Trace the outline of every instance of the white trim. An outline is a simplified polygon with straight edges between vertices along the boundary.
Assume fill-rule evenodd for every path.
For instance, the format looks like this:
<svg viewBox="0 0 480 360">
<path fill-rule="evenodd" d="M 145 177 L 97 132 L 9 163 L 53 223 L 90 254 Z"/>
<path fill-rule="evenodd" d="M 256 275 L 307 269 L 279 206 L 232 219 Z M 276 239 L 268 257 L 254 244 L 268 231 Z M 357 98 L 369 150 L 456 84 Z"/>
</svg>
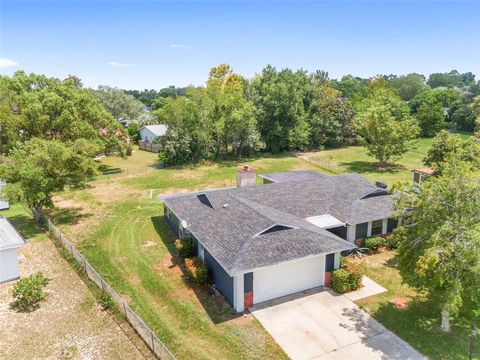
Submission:
<svg viewBox="0 0 480 360">
<path fill-rule="evenodd" d="M 340 257 L 341 259 L 340 253 L 335 253 L 334 258 L 335 256 L 334 261 L 334 269 L 336 269 L 340 268 Z"/>
<path fill-rule="evenodd" d="M 371 221 L 366 224 L 368 224 L 367 227 L 367 237 L 370 237 L 371 235 L 372 225 L 372 221 Z"/>
<path fill-rule="evenodd" d="M 382 234 L 386 234 L 387 232 L 387 223 L 388 219 L 383 219 Z"/>
<path fill-rule="evenodd" d="M 356 234 L 356 224 L 351 225 L 347 226 L 347 241 L 354 243 L 356 239 L 355 240 Z"/>
<path fill-rule="evenodd" d="M 339 253 L 345 250 L 342 250 L 338 251 L 333 251 L 325 252 L 318 254 L 308 255 L 304 257 L 292 259 L 290 260 L 284 261 L 277 263 L 264 266 L 257 267 L 252 269 L 243 270 L 240 272 L 236 272 L 234 276 L 241 274 L 249 273 L 268 268 L 279 266 L 290 263 L 301 261 L 312 258 L 324 256 L 334 253 Z"/>
<path fill-rule="evenodd" d="M 286 227 L 290 229 L 298 229 L 298 227 L 295 227 L 291 225 L 289 225 L 278 223 L 274 223 L 274 224 L 266 228 L 254 235 L 252 236 L 255 237 L 256 237 L 266 232 L 276 226 Z"/>
<path fill-rule="evenodd" d="M 233 277 L 233 303 L 234 307 L 237 312 L 241 312 L 244 311 L 244 275 L 242 274 L 243 275 L 238 275 Z"/>
</svg>

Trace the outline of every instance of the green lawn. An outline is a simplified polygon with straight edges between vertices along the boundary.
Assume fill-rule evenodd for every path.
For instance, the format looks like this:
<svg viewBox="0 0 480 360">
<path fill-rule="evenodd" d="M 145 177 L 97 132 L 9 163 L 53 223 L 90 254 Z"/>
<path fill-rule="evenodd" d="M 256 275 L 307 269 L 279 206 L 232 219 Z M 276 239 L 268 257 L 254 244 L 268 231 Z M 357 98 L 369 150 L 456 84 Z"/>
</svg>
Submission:
<svg viewBox="0 0 480 360">
<path fill-rule="evenodd" d="M 402 283 L 401 277 L 397 269 L 393 252 L 383 252 L 373 255 L 365 256 L 358 260 L 364 267 L 366 275 L 387 289 L 387 292 L 356 302 L 363 308 L 369 312 L 385 326 L 417 349 L 430 359 L 447 360 L 466 359 L 469 347 L 469 322 L 462 318 L 451 321 L 452 330 L 450 334 L 440 332 L 441 311 L 436 301 L 428 300 L 407 285 Z M 476 344 L 476 350 L 475 359 L 480 359 L 480 338 Z"/>
<path fill-rule="evenodd" d="M 178 258 L 172 256 L 173 251 L 172 244 L 175 237 L 164 221 L 162 207 L 158 201 L 147 199 L 137 199 L 123 202 L 109 209 L 109 219 L 100 225 L 94 237 L 82 243 L 81 250 L 91 263 L 114 288 L 121 293 L 178 359 L 244 359 L 287 358 L 268 334 L 251 315 L 244 318 L 236 314 L 220 295 L 209 295 L 205 289 L 194 286 L 186 279 L 183 266 Z"/>
<path fill-rule="evenodd" d="M 163 210 L 161 203 L 149 195 L 235 185 L 235 170 L 245 164 L 257 169 L 259 174 L 297 169 L 309 169 L 333 174 L 348 171 L 359 172 L 371 180 L 381 180 L 390 184 L 400 180 L 410 180 L 410 169 L 423 166 L 421 162 L 432 140 L 420 139 L 416 149 L 406 154 L 400 165 L 383 171 L 377 170 L 374 160 L 360 146 L 309 153 L 308 162 L 293 155 L 266 156 L 238 161 L 228 161 L 165 169 L 156 168 L 156 154 L 136 150 L 127 160 L 105 157 L 99 165 L 108 168 L 119 168 L 124 171 L 117 176 L 101 177 L 84 190 L 62 192 L 56 200 L 57 209 L 50 212 L 50 216 L 82 251 L 92 264 L 131 305 L 179 359 L 202 358 L 243 358 L 247 359 L 284 358 L 285 354 L 255 319 L 238 317 L 220 296 L 209 296 L 204 289 L 193 286 L 185 278 L 183 268 L 172 250 L 173 234 L 162 220 Z M 438 315 L 418 294 L 402 285 L 397 271 L 384 264 L 376 274 L 375 268 L 367 268 L 369 276 L 389 288 L 389 293 L 371 299 L 360 305 L 369 307 L 380 321 L 418 349 L 434 359 L 460 358 L 467 340 L 466 325 L 460 322 L 455 324 L 453 334 L 447 337 L 437 331 Z M 394 295 L 411 299 L 409 308 L 400 311 L 389 305 Z"/>
<path fill-rule="evenodd" d="M 372 157 L 367 154 L 367 150 L 363 147 L 356 146 L 322 151 L 309 156 L 309 159 L 312 163 L 337 173 L 350 172 L 355 172 L 363 175 L 373 182 L 378 180 L 385 182 L 390 185 L 399 181 L 411 181 L 411 169 L 426 167 L 422 162 L 432 142 L 432 139 L 418 139 L 415 143 L 411 150 L 406 153 L 396 164 L 392 164 L 384 170 L 377 169 L 378 162 Z"/>
</svg>

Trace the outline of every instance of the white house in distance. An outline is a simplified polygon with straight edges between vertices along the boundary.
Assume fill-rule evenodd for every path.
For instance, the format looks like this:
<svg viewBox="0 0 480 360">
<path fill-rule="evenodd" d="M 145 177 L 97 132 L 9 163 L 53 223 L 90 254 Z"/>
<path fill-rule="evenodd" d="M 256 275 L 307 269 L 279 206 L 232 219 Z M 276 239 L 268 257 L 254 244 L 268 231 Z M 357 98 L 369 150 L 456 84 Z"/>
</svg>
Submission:
<svg viewBox="0 0 480 360">
<path fill-rule="evenodd" d="M 0 182 L 0 210 L 4 210 L 9 209 L 9 202 L 4 200 L 2 200 L 1 195 L 2 188 L 5 186 L 5 181 L 4 183 L 1 179 Z"/>
<path fill-rule="evenodd" d="M 152 143 L 153 142 L 160 137 L 166 134 L 167 129 L 167 125 L 146 125 L 148 126 L 143 126 L 139 131 L 140 140 L 144 141 L 148 143 Z"/>
<path fill-rule="evenodd" d="M 25 245 L 25 241 L 8 220 L 0 216 L 0 283 L 2 283 L 18 279 L 21 276 L 19 275 L 18 260 L 16 250 L 19 247 Z"/>
</svg>

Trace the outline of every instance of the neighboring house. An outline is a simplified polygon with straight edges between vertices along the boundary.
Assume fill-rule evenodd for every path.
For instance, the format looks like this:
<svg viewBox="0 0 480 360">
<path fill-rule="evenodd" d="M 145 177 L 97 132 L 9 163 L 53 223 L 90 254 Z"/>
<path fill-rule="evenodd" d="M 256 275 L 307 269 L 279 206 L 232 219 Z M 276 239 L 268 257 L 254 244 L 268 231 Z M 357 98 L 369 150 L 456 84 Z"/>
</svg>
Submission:
<svg viewBox="0 0 480 360">
<path fill-rule="evenodd" d="M 233 307 L 239 312 L 261 302 L 312 288 L 329 285 L 331 271 L 340 266 L 340 252 L 355 248 L 354 240 L 374 235 L 380 235 L 391 231 L 396 223 L 388 218 L 392 215 L 392 196 L 384 190 L 372 185 L 364 178 L 357 174 L 331 176 L 310 172 L 295 172 L 268 174 L 261 176 L 271 184 L 255 186 L 256 173 L 253 169 L 245 168 L 236 173 L 238 187 L 200 192 L 167 198 L 164 202 L 165 219 L 180 238 L 189 237 L 193 240 L 195 254 L 206 262 L 210 276 L 216 287 Z"/>
<path fill-rule="evenodd" d="M 2 196 L 1 195 L 2 189 L 5 185 L 5 182 L 4 182 L 0 180 L 0 210 L 4 210 L 9 209 L 9 202 L 4 200 L 2 200 Z"/>
<path fill-rule="evenodd" d="M 18 279 L 19 277 L 18 259 L 17 257 L 16 248 L 25 245 L 25 241 L 8 220 L 0 216 L 0 283 L 6 282 Z"/>
<path fill-rule="evenodd" d="M 420 185 L 423 180 L 429 177 L 434 174 L 434 169 L 430 168 L 422 168 L 420 169 L 416 169 L 412 170 L 412 181 L 413 185 Z"/>
<path fill-rule="evenodd" d="M 148 143 L 152 143 L 153 142 L 160 137 L 166 134 L 167 129 L 167 125 L 148 125 L 139 129 L 139 132 L 140 140 L 144 141 Z"/>
</svg>

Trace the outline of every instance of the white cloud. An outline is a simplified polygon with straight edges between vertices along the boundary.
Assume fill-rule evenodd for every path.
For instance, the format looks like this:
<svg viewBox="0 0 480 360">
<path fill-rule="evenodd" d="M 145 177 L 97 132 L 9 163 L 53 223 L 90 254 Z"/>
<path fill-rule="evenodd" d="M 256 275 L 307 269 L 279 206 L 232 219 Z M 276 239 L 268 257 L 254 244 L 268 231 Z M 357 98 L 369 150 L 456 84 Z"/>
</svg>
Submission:
<svg viewBox="0 0 480 360">
<path fill-rule="evenodd" d="M 6 58 L 0 58 L 0 68 L 15 67 L 20 65 L 16 62 L 10 59 Z"/>
<path fill-rule="evenodd" d="M 122 63 L 115 61 L 111 61 L 107 63 L 109 64 L 108 65 L 115 67 L 119 67 L 130 68 L 135 66 L 134 64 L 130 64 Z"/>
<path fill-rule="evenodd" d="M 181 44 L 171 44 L 170 47 L 173 48 L 181 48 L 191 50 L 193 49 L 193 47 L 189 45 Z"/>
</svg>

